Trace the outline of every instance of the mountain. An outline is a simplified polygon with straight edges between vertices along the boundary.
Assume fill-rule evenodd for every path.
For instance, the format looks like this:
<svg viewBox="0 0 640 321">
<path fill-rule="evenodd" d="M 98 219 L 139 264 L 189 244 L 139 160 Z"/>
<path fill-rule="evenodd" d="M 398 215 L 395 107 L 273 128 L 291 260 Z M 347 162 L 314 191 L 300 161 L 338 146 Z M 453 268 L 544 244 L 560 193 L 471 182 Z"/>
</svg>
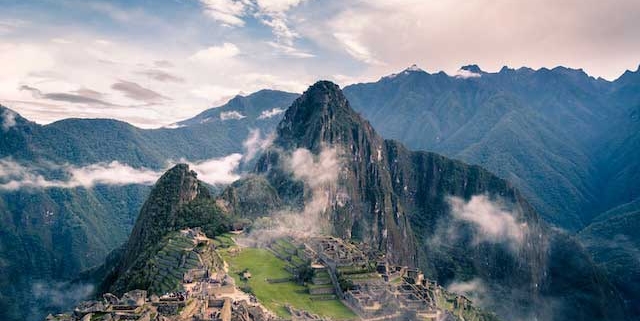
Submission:
<svg viewBox="0 0 640 321">
<path fill-rule="evenodd" d="M 107 119 L 66 119 L 42 126 L 27 120 L 5 107 L 0 107 L 0 115 L 11 114 L 15 124 L 6 130 L 0 141 L 0 158 L 10 157 L 17 161 L 34 162 L 43 161 L 84 165 L 102 162 L 118 161 L 135 167 L 164 168 L 169 160 L 176 160 L 180 159 L 197 160 L 223 156 L 242 150 L 242 141 L 247 138 L 250 129 L 262 129 L 265 134 L 277 124 L 277 110 L 285 108 L 299 95 L 280 91 L 264 90 L 245 97 L 237 96 L 224 105 L 206 111 L 190 119 L 178 123 L 175 128 L 141 129 L 124 122 Z M 242 117 L 223 117 L 224 114 L 237 115 Z"/>
<path fill-rule="evenodd" d="M 640 199 L 633 202 L 619 206 L 596 217 L 592 223 L 579 232 L 578 236 L 592 255 L 595 262 L 604 268 L 609 278 L 620 291 L 627 302 L 626 305 L 630 307 L 632 315 L 640 315 L 640 232 Z"/>
<path fill-rule="evenodd" d="M 337 85 L 323 80 L 310 87 L 286 112 L 278 127 L 274 145 L 259 160 L 253 175 L 230 186 L 221 196 L 226 204 L 241 208 L 230 211 L 241 216 L 246 209 L 254 219 L 262 201 L 268 198 L 276 213 L 285 212 L 302 213 L 304 222 L 311 220 L 313 225 L 327 226 L 332 234 L 366 244 L 380 251 L 393 263 L 419 267 L 431 278 L 448 285 L 463 284 L 476 286 L 475 294 L 482 296 L 481 305 L 504 319 L 579 320 L 623 320 L 624 316 L 622 303 L 615 289 L 591 260 L 588 253 L 573 238 L 546 225 L 518 191 L 504 180 L 477 166 L 472 166 L 432 153 L 410 151 L 396 141 L 382 139 L 368 122 L 351 108 L 349 102 Z M 333 183 L 325 180 L 328 170 L 315 171 L 307 163 L 314 160 L 321 165 L 334 163 L 326 150 L 335 150 L 338 158 L 337 181 Z M 310 209 L 319 208 L 319 222 L 308 216 Z M 302 165 L 304 182 L 290 168 Z"/>
<path fill-rule="evenodd" d="M 73 291 L 66 289 L 66 281 L 76 277 L 81 271 L 100 265 L 110 252 L 124 243 L 150 190 L 150 186 L 139 184 L 121 186 L 101 184 L 94 186 L 0 188 L 0 265 L 4 273 L 0 276 L 0 320 L 24 320 L 24 311 L 30 311 L 27 320 L 41 320 L 45 311 L 70 305 L 82 296 L 72 296 Z M 26 179 L 68 180 L 65 168 L 108 164 L 114 161 L 139 169 L 164 170 L 170 161 L 184 159 L 195 161 L 225 156 L 243 150 L 242 142 L 247 138 L 251 129 L 260 129 L 266 134 L 275 127 L 278 120 L 268 117 L 259 118 L 261 114 L 272 115 L 274 109 L 285 108 L 299 95 L 278 91 L 262 91 L 252 95 L 235 97 L 229 103 L 208 112 L 219 115 L 217 121 L 203 122 L 188 119 L 180 128 L 141 129 L 120 121 L 105 119 L 66 119 L 46 125 L 39 125 L 24 118 L 14 111 L 0 105 L 0 184 L 8 183 L 17 176 Z M 237 110 L 248 117 L 240 119 L 220 119 L 219 114 Z"/>
<path fill-rule="evenodd" d="M 154 186 L 148 198 L 142 208 L 131 233 L 121 252 L 117 265 L 113 267 L 106 279 L 102 290 L 119 294 L 136 289 L 148 290 L 153 284 L 154 268 L 157 264 L 152 259 L 160 249 L 166 246 L 167 235 L 184 228 L 201 227 L 208 236 L 213 237 L 229 230 L 231 218 L 220 209 L 204 183 L 197 179 L 197 174 L 189 169 L 186 164 L 178 164 L 164 174 Z"/>
<path fill-rule="evenodd" d="M 594 216 L 613 207 L 630 201 L 639 195 L 637 191 L 624 177 L 629 177 L 638 159 L 629 136 L 637 135 L 637 127 L 630 126 L 630 107 L 637 108 L 638 72 L 628 72 L 615 82 L 589 77 L 584 71 L 562 67 L 534 70 L 528 68 L 512 69 L 505 67 L 496 73 L 484 72 L 476 65 L 462 67 L 460 76 L 450 76 L 442 72 L 431 74 L 414 67 L 372 83 L 358 84 L 346 87 L 345 94 L 355 110 L 362 113 L 383 136 L 401 141 L 411 148 L 428 150 L 484 167 L 513 183 L 527 197 L 546 220 L 566 229 L 577 230 L 587 225 Z M 616 163 L 613 174 L 611 163 Z M 619 178 L 609 182 L 611 177 Z"/>
</svg>

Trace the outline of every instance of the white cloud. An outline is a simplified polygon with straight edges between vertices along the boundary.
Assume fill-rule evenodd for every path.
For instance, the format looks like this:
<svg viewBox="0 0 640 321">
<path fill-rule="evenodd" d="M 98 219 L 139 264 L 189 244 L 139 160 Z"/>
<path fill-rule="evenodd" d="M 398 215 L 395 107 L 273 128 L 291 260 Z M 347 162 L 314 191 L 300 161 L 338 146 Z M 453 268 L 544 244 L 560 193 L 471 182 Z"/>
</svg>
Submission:
<svg viewBox="0 0 640 321">
<path fill-rule="evenodd" d="M 101 163 L 80 167 L 69 165 L 61 165 L 33 166 L 21 164 L 8 159 L 0 159 L 0 190 L 17 190 L 23 188 L 50 188 L 57 187 L 61 188 L 92 187 L 96 185 L 122 185 L 137 184 L 152 185 L 162 173 L 144 168 L 137 169 L 115 161 L 108 163 Z M 67 179 L 48 179 L 42 174 L 49 170 L 61 170 L 66 173 Z"/>
<path fill-rule="evenodd" d="M 243 154 L 235 153 L 224 157 L 197 162 L 181 161 L 182 162 L 187 163 L 191 169 L 195 171 L 198 175 L 198 179 L 210 184 L 230 184 L 241 177 L 236 171 L 243 156 Z"/>
<path fill-rule="evenodd" d="M 259 129 L 251 129 L 248 138 L 243 142 L 243 146 L 245 150 L 244 160 L 248 161 L 252 159 L 260 152 L 265 150 L 272 145 L 275 135 L 273 134 L 268 135 L 264 138 L 262 137 Z"/>
<path fill-rule="evenodd" d="M 270 27 L 278 42 L 282 43 L 284 46 L 289 47 L 293 46 L 294 39 L 300 37 L 297 33 L 291 30 L 287 24 L 286 20 L 283 16 L 280 15 L 276 16 L 269 16 L 262 19 L 261 20 L 262 23 Z"/>
<path fill-rule="evenodd" d="M 466 79 L 473 78 L 477 78 L 481 77 L 481 74 L 480 73 L 476 73 L 465 69 L 459 69 L 454 76 L 456 78 Z"/>
<path fill-rule="evenodd" d="M 237 120 L 241 119 L 246 118 L 246 116 L 237 111 L 228 111 L 226 112 L 221 112 L 220 115 L 220 119 L 224 121 L 227 120 Z"/>
<path fill-rule="evenodd" d="M 456 219 L 470 223 L 479 230 L 475 235 L 476 242 L 489 242 L 498 243 L 505 242 L 516 245 L 521 245 L 524 239 L 527 228 L 526 223 L 517 223 L 514 213 L 498 202 L 492 202 L 487 195 L 474 195 L 468 202 L 458 197 L 449 197 L 447 200 L 451 208 L 451 214 Z"/>
<path fill-rule="evenodd" d="M 284 12 L 292 8 L 297 6 L 306 0 L 257 0 L 257 4 L 263 11 L 273 13 L 277 13 Z"/>
<path fill-rule="evenodd" d="M 281 43 L 273 42 L 267 42 L 268 45 L 278 50 L 282 53 L 289 56 L 299 58 L 310 58 L 315 57 L 315 55 L 308 52 L 303 51 L 292 46 L 286 45 Z"/>
<path fill-rule="evenodd" d="M 342 167 L 337 149 L 324 147 L 317 156 L 307 149 L 298 149 L 290 155 L 281 155 L 284 165 L 283 169 L 292 173 L 296 179 L 301 180 L 305 186 L 305 195 L 304 208 L 300 212 L 287 210 L 270 213 L 265 213 L 266 220 L 259 220 L 247 237 L 238 241 L 242 243 L 257 245 L 264 244 L 271 240 L 285 236 L 310 237 L 329 233 L 331 229 L 328 218 L 324 215 L 329 207 L 337 203 L 337 194 L 345 194 L 339 192 L 337 184 Z"/>
<path fill-rule="evenodd" d="M 285 112 L 285 109 L 279 108 L 278 109 L 277 107 L 272 109 L 263 111 L 259 116 L 258 119 L 266 119 L 274 117 L 281 114 Z"/>
<path fill-rule="evenodd" d="M 235 44 L 226 42 L 219 46 L 212 46 L 201 50 L 192 55 L 189 59 L 195 61 L 210 64 L 220 64 L 222 60 L 234 57 L 240 53 L 239 48 Z"/>
<path fill-rule="evenodd" d="M 73 188 L 82 187 L 89 188 L 99 185 L 114 185 L 118 186 L 135 184 L 146 185 L 153 185 L 157 180 L 168 168 L 158 171 L 146 168 L 135 168 L 117 161 L 106 163 L 91 164 L 86 166 L 62 165 L 48 163 L 44 164 L 23 164 L 8 158 L 0 159 L 0 190 L 38 189 L 55 188 Z M 200 180 L 212 184 L 228 184 L 240 178 L 236 171 L 242 158 L 242 154 L 237 153 L 222 157 L 192 162 L 184 159 L 179 162 L 189 164 L 191 169 L 197 172 Z M 46 178 L 45 174 L 53 171 L 64 173 L 64 178 L 56 179 Z M 169 161 L 170 167 L 177 163 Z"/>
<path fill-rule="evenodd" d="M 158 177 L 159 172 L 144 168 L 134 168 L 116 161 L 105 163 L 94 164 L 82 167 L 69 167 L 68 170 L 71 174 L 71 178 L 69 183 L 72 187 L 79 186 L 89 187 L 97 185 L 123 185 L 136 184 L 149 185 L 155 183 Z"/>
<path fill-rule="evenodd" d="M 472 300 L 475 305 L 483 307 L 487 304 L 487 288 L 481 278 L 475 278 L 468 281 L 460 282 L 462 281 L 455 281 L 451 283 L 446 287 L 447 291 L 455 293 L 464 295 L 468 298 Z"/>
<path fill-rule="evenodd" d="M 2 128 L 4 132 L 8 131 L 11 127 L 15 126 L 16 122 L 15 120 L 16 114 L 12 111 L 8 109 L 5 109 L 1 115 L 2 119 Z"/>
<path fill-rule="evenodd" d="M 367 47 L 358 40 L 357 37 L 351 34 L 338 32 L 333 34 L 336 39 L 343 45 L 348 54 L 349 54 L 356 59 L 368 64 L 375 65 L 382 65 L 383 63 L 374 56 Z"/>
<path fill-rule="evenodd" d="M 297 6 L 305 0 L 260 0 L 256 1 L 242 0 L 200 0 L 204 8 L 207 15 L 226 26 L 233 27 L 241 27 L 245 25 L 245 18 L 250 17 L 255 17 L 262 23 L 270 28 L 278 43 L 284 46 L 278 49 L 290 48 L 288 54 L 294 54 L 303 55 L 292 48 L 294 39 L 300 37 L 296 32 L 292 30 L 288 24 L 287 11 Z"/>
<path fill-rule="evenodd" d="M 466 282 L 453 282 L 447 286 L 447 291 L 448 291 L 460 294 L 467 294 L 475 292 L 484 292 L 485 288 L 483 283 L 481 279 L 476 278 Z"/>
<path fill-rule="evenodd" d="M 242 19 L 246 14 L 251 5 L 250 1 L 238 0 L 200 0 L 200 2 L 204 7 L 206 14 L 215 20 L 221 22 L 223 25 L 233 27 L 244 26 L 246 22 Z"/>
<path fill-rule="evenodd" d="M 337 181 L 340 170 L 340 164 L 337 149 L 333 148 L 324 148 L 319 155 L 315 155 L 307 149 L 301 148 L 296 150 L 292 153 L 291 158 L 287 165 L 289 170 L 293 173 L 296 178 L 305 182 L 313 189 L 332 183 Z"/>
</svg>

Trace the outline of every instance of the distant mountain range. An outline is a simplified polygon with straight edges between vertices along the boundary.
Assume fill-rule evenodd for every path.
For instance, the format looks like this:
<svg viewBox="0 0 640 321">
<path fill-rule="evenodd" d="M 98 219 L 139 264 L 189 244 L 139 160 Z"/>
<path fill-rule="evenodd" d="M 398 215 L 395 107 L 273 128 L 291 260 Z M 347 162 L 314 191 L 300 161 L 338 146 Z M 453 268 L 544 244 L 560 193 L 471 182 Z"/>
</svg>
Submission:
<svg viewBox="0 0 640 321">
<path fill-rule="evenodd" d="M 461 75 L 429 74 L 414 66 L 371 83 L 346 86 L 344 93 L 352 108 L 371 122 L 372 127 L 384 137 L 398 140 L 412 149 L 423 149 L 484 167 L 512 183 L 548 222 L 573 231 L 581 231 L 578 236 L 587 241 L 595 259 L 609 271 L 620 276 L 612 279 L 619 287 L 637 274 L 639 264 L 635 252 L 626 251 L 631 243 L 637 250 L 637 229 L 624 229 L 626 222 L 637 222 L 638 212 L 614 210 L 633 208 L 640 198 L 640 110 L 640 70 L 627 72 L 614 82 L 591 78 L 582 71 L 560 67 L 552 69 L 505 68 L 496 73 L 483 72 L 477 65 L 463 67 Z M 245 97 L 238 96 L 223 106 L 205 111 L 191 119 L 179 122 L 168 128 L 144 130 L 119 121 L 100 119 L 69 119 L 42 126 L 24 119 L 11 110 L 0 107 L 3 123 L 0 139 L 0 157 L 5 171 L 16 164 L 37 169 L 38 173 L 54 180 L 65 175 L 49 164 L 66 164 L 81 166 L 116 161 L 136 168 L 165 169 L 169 160 L 202 160 L 243 151 L 243 142 L 253 127 L 265 133 L 273 131 L 284 116 L 284 111 L 300 95 L 278 91 L 264 90 Z M 29 188 L 0 191 L 0 265 L 8 272 L 0 276 L 0 309 L 7 319 L 16 319 L 16 308 L 54 304 L 43 299 L 33 302 L 15 294 L 31 293 L 34 281 L 68 279 L 82 270 L 101 263 L 107 253 L 124 242 L 149 191 L 146 185 L 109 186 L 99 185 L 94 187 L 51 188 Z M 613 235 L 632 241 L 623 245 L 609 244 L 604 252 L 602 239 Z M 638 300 L 640 289 L 628 285 L 623 291 L 627 300 Z M 608 255 L 612 246 L 624 257 Z"/>
</svg>

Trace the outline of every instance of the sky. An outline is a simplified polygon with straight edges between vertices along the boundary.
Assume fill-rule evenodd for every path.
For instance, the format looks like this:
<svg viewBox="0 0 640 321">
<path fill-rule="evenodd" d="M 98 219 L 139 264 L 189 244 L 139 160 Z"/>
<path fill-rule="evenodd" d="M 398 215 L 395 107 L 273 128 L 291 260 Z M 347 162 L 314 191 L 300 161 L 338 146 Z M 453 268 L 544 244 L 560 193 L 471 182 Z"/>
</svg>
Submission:
<svg viewBox="0 0 640 321">
<path fill-rule="evenodd" d="M 640 60 L 640 1 L 634 0 L 464 0 L 102 0 L 0 0 L 0 102 L 28 119 L 43 124 L 70 117 L 120 119 L 144 128 L 160 127 L 191 117 L 204 110 L 222 104 L 238 94 L 245 95 L 265 88 L 300 92 L 319 79 L 330 79 L 342 86 L 359 82 L 370 82 L 414 64 L 429 72 L 444 71 L 453 76 L 462 65 L 477 64 L 486 72 L 498 71 L 502 66 L 536 68 L 562 66 L 582 69 L 591 76 L 614 80 L 626 70 L 636 70 Z"/>
</svg>

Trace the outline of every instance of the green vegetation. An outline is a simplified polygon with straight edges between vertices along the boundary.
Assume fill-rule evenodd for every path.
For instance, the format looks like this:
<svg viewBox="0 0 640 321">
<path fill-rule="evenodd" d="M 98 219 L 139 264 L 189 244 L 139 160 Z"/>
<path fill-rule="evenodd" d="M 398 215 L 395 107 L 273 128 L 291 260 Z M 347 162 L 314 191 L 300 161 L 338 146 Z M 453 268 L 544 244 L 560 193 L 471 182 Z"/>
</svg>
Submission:
<svg viewBox="0 0 640 321">
<path fill-rule="evenodd" d="M 228 251 L 223 251 L 222 255 L 229 265 L 231 274 L 239 285 L 245 284 L 240 279 L 240 272 L 247 269 L 251 272 L 252 276 L 246 283 L 259 300 L 268 308 L 276 313 L 281 317 L 286 318 L 290 316 L 285 308 L 286 303 L 297 309 L 301 309 L 312 313 L 338 320 L 345 320 L 355 318 L 355 314 L 338 300 L 311 300 L 312 296 L 307 293 L 307 287 L 292 282 L 270 283 L 266 279 L 289 278 L 293 276 L 284 269 L 286 263 L 276 257 L 270 250 L 253 248 L 245 248 L 235 255 Z"/>
</svg>

